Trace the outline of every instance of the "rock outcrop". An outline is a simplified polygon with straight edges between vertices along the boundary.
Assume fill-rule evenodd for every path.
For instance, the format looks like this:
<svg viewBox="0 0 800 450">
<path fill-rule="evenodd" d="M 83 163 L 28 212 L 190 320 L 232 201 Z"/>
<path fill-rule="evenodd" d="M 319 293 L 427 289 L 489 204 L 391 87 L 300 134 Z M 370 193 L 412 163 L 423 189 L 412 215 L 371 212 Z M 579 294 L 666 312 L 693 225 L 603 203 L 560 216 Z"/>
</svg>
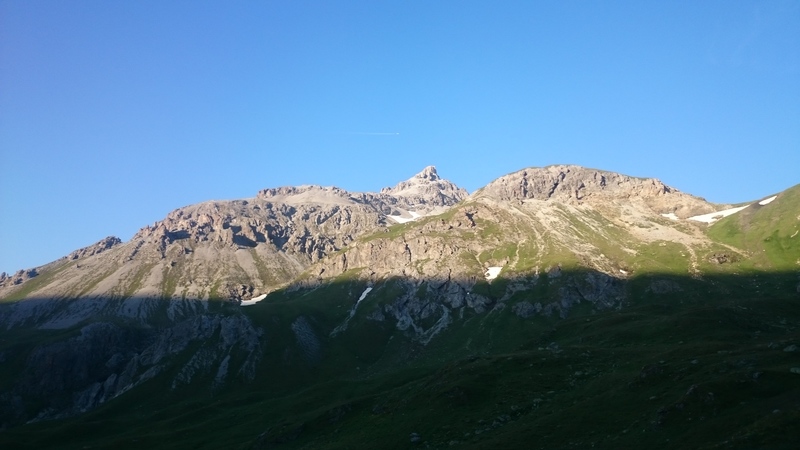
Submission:
<svg viewBox="0 0 800 450">
<path fill-rule="evenodd" d="M 468 195 L 467 191 L 451 182 L 440 178 L 434 166 L 428 166 L 421 172 L 410 179 L 400 183 L 392 188 L 384 188 L 380 191 L 380 195 L 396 198 L 402 201 L 406 208 L 413 208 L 421 212 L 428 212 L 438 208 L 451 206 L 465 199 Z"/>
<path fill-rule="evenodd" d="M 643 202 L 656 213 L 674 213 L 679 219 L 715 211 L 715 206 L 700 198 L 683 193 L 654 178 L 640 178 L 572 165 L 555 165 L 541 168 L 529 168 L 500 177 L 478 191 L 476 195 L 507 201 L 513 200 L 522 201 L 532 199 L 576 204 L 601 202 L 611 200 L 635 200 Z"/>
<path fill-rule="evenodd" d="M 122 243 L 121 239 L 115 236 L 109 236 L 90 246 L 85 247 L 75 251 L 68 255 L 66 259 L 75 260 L 89 256 L 95 255 L 110 249 Z"/>
<path fill-rule="evenodd" d="M 173 358 L 181 356 L 189 359 L 173 377 L 172 390 L 190 383 L 197 377 L 215 372 L 215 386 L 229 378 L 245 381 L 253 380 L 256 365 L 261 357 L 260 330 L 254 328 L 248 319 L 240 315 L 226 317 L 204 314 L 162 329 L 127 327 L 107 322 L 95 322 L 83 326 L 77 336 L 61 341 L 39 345 L 29 355 L 15 385 L 0 395 L 0 417 L 30 420 L 29 413 L 20 399 L 34 400 L 41 405 L 32 421 L 67 417 L 89 410 L 159 375 L 174 363 Z M 233 366 L 228 357 L 233 351 L 245 356 Z"/>
<path fill-rule="evenodd" d="M 36 277 L 39 273 L 37 268 L 33 268 L 35 269 L 19 270 L 13 274 L 9 275 L 4 272 L 0 273 L 0 288 L 8 286 L 14 286 L 19 285 L 30 279 Z"/>
<path fill-rule="evenodd" d="M 387 216 L 397 217 L 440 212 L 464 199 L 468 193 L 450 182 L 440 178 L 433 167 L 428 167 L 419 174 L 379 193 L 354 193 L 338 188 L 312 185 L 263 189 L 253 198 L 229 201 L 210 201 L 173 210 L 162 220 L 140 229 L 127 244 L 114 237 L 108 237 L 93 245 L 73 252 L 65 259 L 76 263 L 69 266 L 56 262 L 61 271 L 47 282 L 36 286 L 30 295 L 43 298 L 108 297 L 207 299 L 224 298 L 237 302 L 247 296 L 269 292 L 289 282 L 311 265 L 348 246 L 358 237 L 396 223 Z M 37 268 L 0 277 L 0 297 L 12 295 L 21 284 L 37 275 Z M 250 287 L 244 293 L 228 287 L 242 285 Z"/>
</svg>

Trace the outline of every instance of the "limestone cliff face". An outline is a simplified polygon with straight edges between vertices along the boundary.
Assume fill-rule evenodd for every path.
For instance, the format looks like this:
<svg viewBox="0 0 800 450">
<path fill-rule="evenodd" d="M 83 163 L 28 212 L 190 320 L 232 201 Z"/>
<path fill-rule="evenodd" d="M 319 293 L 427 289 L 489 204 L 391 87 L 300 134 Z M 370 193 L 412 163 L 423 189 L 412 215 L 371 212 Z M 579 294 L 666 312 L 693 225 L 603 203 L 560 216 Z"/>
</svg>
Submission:
<svg viewBox="0 0 800 450">
<path fill-rule="evenodd" d="M 487 245 L 474 237 L 474 233 L 479 230 L 473 218 L 477 211 L 475 208 L 457 208 L 453 216 L 445 218 L 434 216 L 422 221 L 411 231 L 395 236 L 387 236 L 385 231 L 377 232 L 354 243 L 344 251 L 323 260 L 311 267 L 310 271 L 318 275 L 320 280 L 340 275 L 349 270 L 358 270 L 373 279 L 379 279 L 391 277 L 402 277 L 411 279 L 434 278 L 447 278 L 452 274 L 466 274 L 465 268 L 473 261 L 459 261 L 463 252 L 479 251 Z"/>
<path fill-rule="evenodd" d="M 443 214 L 419 219 L 416 224 L 371 233 L 355 241 L 343 250 L 313 264 L 295 284 L 298 288 L 323 285 L 345 274 L 379 287 L 387 280 L 402 280 L 406 292 L 389 303 L 370 313 L 369 317 L 395 321 L 398 329 L 413 329 L 416 337 L 424 342 L 466 311 L 477 314 L 510 306 L 515 314 L 526 318 L 537 315 L 566 317 L 571 309 L 581 303 L 588 303 L 597 310 L 621 307 L 625 299 L 624 281 L 643 267 L 637 254 L 653 243 L 673 242 L 687 258 L 687 274 L 695 275 L 699 262 L 697 254 L 711 244 L 697 225 L 665 218 L 663 214 L 671 213 L 684 217 L 713 210 L 719 206 L 680 192 L 655 179 L 645 179 L 573 166 L 552 166 L 527 169 L 499 178 Z M 534 301 L 508 302 L 516 293 L 533 290 L 542 275 L 556 293 Z M 504 279 L 491 301 L 485 293 L 487 284 L 492 284 L 492 272 Z M 436 319 L 433 329 L 418 326 Z M 569 268 L 569 275 L 562 276 L 562 268 Z"/>
<path fill-rule="evenodd" d="M 175 209 L 162 220 L 141 229 L 126 244 L 111 236 L 49 265 L 0 277 L 0 298 L 14 298 L 15 292 L 30 298 L 94 299 L 99 298 L 117 300 L 123 304 L 114 306 L 117 313 L 142 318 L 159 308 L 150 304 L 152 300 L 167 299 L 175 301 L 216 298 L 236 301 L 269 292 L 292 280 L 312 264 L 349 245 L 360 236 L 395 223 L 390 217 L 428 214 L 432 211 L 442 211 L 466 197 L 466 191 L 439 177 L 434 167 L 428 167 L 419 174 L 379 193 L 353 193 L 336 187 L 308 186 L 263 189 L 253 198 L 229 201 L 211 201 Z M 21 307 L 12 316 L 14 323 L 28 320 L 26 314 L 44 313 L 42 309 Z M 27 282 L 43 271 L 51 275 L 32 284 Z"/>
<path fill-rule="evenodd" d="M 633 200 L 644 203 L 658 213 L 674 213 L 681 218 L 712 212 L 717 208 L 713 205 L 700 198 L 683 193 L 654 178 L 638 178 L 616 173 L 570 165 L 555 165 L 541 168 L 528 168 L 499 178 L 477 192 L 476 196 L 484 196 L 500 200 L 515 200 L 522 201 L 530 199 L 556 201 L 574 204 L 610 201 Z"/>
<path fill-rule="evenodd" d="M 115 236 L 110 236 L 101 240 L 94 244 L 75 251 L 68 255 L 66 259 L 75 260 L 89 256 L 92 256 L 108 250 L 122 243 L 121 239 Z"/>
<path fill-rule="evenodd" d="M 407 180 L 377 193 L 354 193 L 338 188 L 312 185 L 263 189 L 253 198 L 230 201 L 210 201 L 177 209 L 162 220 L 141 229 L 128 243 L 110 237 L 48 265 L 0 279 L 0 297 L 61 298 L 64 302 L 24 303 L 0 311 L 8 324 L 19 324 L 35 320 L 48 329 L 71 326 L 102 309 L 114 314 L 142 320 L 165 309 L 173 320 L 196 313 L 189 300 L 227 299 L 236 302 L 264 294 L 293 282 L 297 286 L 322 283 L 349 271 L 371 281 L 397 276 L 412 280 L 456 278 L 467 285 L 482 278 L 488 267 L 502 267 L 505 274 L 548 269 L 569 259 L 587 268 L 618 277 L 630 264 L 622 259 L 606 257 L 604 247 L 610 245 L 634 254 L 639 243 L 668 239 L 690 246 L 704 242 L 690 223 L 678 229 L 665 225 L 662 214 L 673 213 L 680 217 L 707 212 L 719 207 L 671 188 L 658 180 L 639 178 L 575 166 L 562 165 L 522 170 L 500 178 L 468 197 L 464 190 L 441 178 L 432 166 Z M 417 222 L 405 231 L 392 231 L 391 225 L 417 217 Z M 103 307 L 91 299 L 104 299 Z"/>
<path fill-rule="evenodd" d="M 382 197 L 397 198 L 407 209 L 414 208 L 417 212 L 424 213 L 432 211 L 437 208 L 448 207 L 457 203 L 466 198 L 468 194 L 466 190 L 457 186 L 451 182 L 440 178 L 434 166 L 428 166 L 421 172 L 410 179 L 400 183 L 392 188 L 383 188 L 380 193 Z"/>
<path fill-rule="evenodd" d="M 438 177 L 434 167 L 429 167 L 419 174 L 393 188 L 385 188 L 379 193 L 352 193 L 336 187 L 325 187 L 313 185 L 264 189 L 253 199 L 224 202 L 207 202 L 175 210 L 163 220 L 140 230 L 132 240 L 143 239 L 157 241 L 161 249 L 174 242 L 187 239 L 196 243 L 215 242 L 230 246 L 255 247 L 262 243 L 267 243 L 284 252 L 301 255 L 312 262 L 349 244 L 356 236 L 388 224 L 386 216 L 412 210 L 423 213 L 435 208 L 447 208 L 467 197 L 466 191 Z"/>
<path fill-rule="evenodd" d="M 140 230 L 131 240 L 153 243 L 162 254 L 166 254 L 171 245 L 182 241 L 189 247 L 205 246 L 238 249 L 251 249 L 264 245 L 274 252 L 282 252 L 294 256 L 301 262 L 318 260 L 328 253 L 344 246 L 363 231 L 381 226 L 385 220 L 375 208 L 344 199 L 338 202 L 328 202 L 319 196 L 300 199 L 265 195 L 264 191 L 254 199 L 223 202 L 208 202 L 190 206 L 173 211 L 163 220 Z M 309 190 L 313 193 L 326 193 L 329 189 L 314 187 Z"/>
<path fill-rule="evenodd" d="M 14 286 L 19 285 L 32 278 L 36 277 L 39 273 L 39 268 L 32 268 L 34 269 L 21 270 L 9 275 L 4 272 L 0 273 L 0 288 Z"/>
</svg>

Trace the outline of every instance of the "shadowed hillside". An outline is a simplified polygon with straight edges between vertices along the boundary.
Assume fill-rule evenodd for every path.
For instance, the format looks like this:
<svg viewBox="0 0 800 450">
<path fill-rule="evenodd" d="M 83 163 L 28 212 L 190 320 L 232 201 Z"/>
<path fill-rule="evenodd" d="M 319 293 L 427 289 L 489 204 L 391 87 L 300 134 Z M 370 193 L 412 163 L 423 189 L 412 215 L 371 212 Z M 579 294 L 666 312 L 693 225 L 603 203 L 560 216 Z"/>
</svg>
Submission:
<svg viewBox="0 0 800 450">
<path fill-rule="evenodd" d="M 624 308 L 598 308 L 583 299 L 562 319 L 555 311 L 521 314 L 515 304 L 562 296 L 564 286 L 593 274 L 565 272 L 539 289 L 504 301 L 492 284 L 482 292 L 491 302 L 487 313 L 466 312 L 425 344 L 425 326 L 434 327 L 440 316 L 402 330 L 392 320 L 376 320 L 375 310 L 386 310 L 412 280 L 394 279 L 376 287 L 359 303 L 366 284 L 357 280 L 337 282 L 318 288 L 276 292 L 251 308 L 220 305 L 213 317 L 245 318 L 264 333 L 254 342 L 262 354 L 250 381 L 236 375 L 247 361 L 245 350 L 234 348 L 227 363 L 233 383 L 215 387 L 224 354 L 211 355 L 226 339 L 221 329 L 210 328 L 208 341 L 196 339 L 164 357 L 170 364 L 128 394 L 122 394 L 85 415 L 64 421 L 28 425 L 0 433 L 0 443 L 40 448 L 122 447 L 131 448 L 341 448 L 374 444 L 390 448 L 410 448 L 415 435 L 428 446 L 520 447 L 533 440 L 543 448 L 586 447 L 614 448 L 648 442 L 661 448 L 711 447 L 754 448 L 787 448 L 799 437 L 793 424 L 800 414 L 797 378 L 800 311 L 795 307 L 797 274 L 792 272 L 747 276 L 723 275 L 698 279 L 662 275 L 624 281 Z M 36 339 L 26 343 L 22 332 L 4 335 L 5 368 L 37 363 L 35 355 L 54 345 L 62 355 L 70 350 Z M 128 339 L 144 348 L 157 340 L 152 330 L 122 328 L 101 338 L 107 348 L 115 346 L 114 339 Z M 184 384 L 175 382 L 203 354 L 214 364 L 196 366 L 196 375 Z M 643 287 L 668 281 L 675 290 L 656 294 Z M 101 360 L 112 352 L 84 345 L 99 360 L 94 364 L 108 370 Z M 115 326 L 101 322 L 65 334 L 87 338 L 87 329 Z M 53 343 L 63 342 L 64 332 L 51 332 Z M 416 299 L 425 300 L 425 291 L 418 288 Z"/>
</svg>

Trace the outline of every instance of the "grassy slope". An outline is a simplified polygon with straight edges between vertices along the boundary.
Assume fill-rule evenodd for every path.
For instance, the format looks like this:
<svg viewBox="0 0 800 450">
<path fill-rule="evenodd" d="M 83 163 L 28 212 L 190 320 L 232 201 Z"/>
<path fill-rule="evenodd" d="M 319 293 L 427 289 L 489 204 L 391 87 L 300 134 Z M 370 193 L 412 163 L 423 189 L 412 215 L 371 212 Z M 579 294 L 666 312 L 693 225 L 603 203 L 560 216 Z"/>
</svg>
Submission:
<svg viewBox="0 0 800 450">
<path fill-rule="evenodd" d="M 755 204 L 738 213 L 720 220 L 708 229 L 708 235 L 715 240 L 746 250 L 751 268 L 757 270 L 797 270 L 800 263 L 800 205 L 800 184 L 783 192 L 772 202 L 763 206 Z"/>
</svg>

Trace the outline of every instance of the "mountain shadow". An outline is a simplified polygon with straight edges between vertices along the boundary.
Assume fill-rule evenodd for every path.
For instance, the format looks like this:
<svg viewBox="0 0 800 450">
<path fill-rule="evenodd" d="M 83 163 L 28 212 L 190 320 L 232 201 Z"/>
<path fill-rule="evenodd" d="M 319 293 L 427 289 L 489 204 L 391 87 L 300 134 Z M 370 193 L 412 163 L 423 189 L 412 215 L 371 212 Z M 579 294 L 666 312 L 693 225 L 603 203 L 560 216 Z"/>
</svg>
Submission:
<svg viewBox="0 0 800 450">
<path fill-rule="evenodd" d="M 342 276 L 332 282 L 283 288 L 250 307 L 222 301 L 136 299 L 30 299 L 0 306 L 0 391 L 3 429 L 0 442 L 5 448 L 365 448 L 455 447 L 460 448 L 631 448 L 646 445 L 661 448 L 792 448 L 800 437 L 796 424 L 800 416 L 800 316 L 797 271 L 691 276 L 654 272 L 615 277 L 597 271 L 557 269 L 515 278 L 395 278 L 370 281 Z M 73 324 L 64 317 L 81 310 Z M 139 304 L 136 315 L 124 307 Z M 20 320 L 20 309 L 33 310 Z"/>
</svg>

